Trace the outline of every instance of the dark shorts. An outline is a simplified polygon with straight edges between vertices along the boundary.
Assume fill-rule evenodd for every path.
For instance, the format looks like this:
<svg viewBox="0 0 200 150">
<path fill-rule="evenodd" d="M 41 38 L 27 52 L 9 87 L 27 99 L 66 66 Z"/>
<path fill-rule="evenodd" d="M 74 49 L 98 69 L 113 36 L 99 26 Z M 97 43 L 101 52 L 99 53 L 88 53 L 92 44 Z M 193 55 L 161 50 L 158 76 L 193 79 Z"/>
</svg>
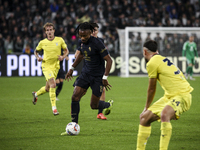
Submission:
<svg viewBox="0 0 200 150">
<path fill-rule="evenodd" d="M 76 78 L 76 80 L 73 85 L 74 87 L 77 86 L 78 86 L 87 90 L 90 87 L 92 90 L 92 94 L 93 94 L 98 97 L 100 97 L 102 93 L 103 89 L 102 77 L 100 76 L 93 76 L 83 73 L 82 72 L 80 76 Z"/>
<path fill-rule="evenodd" d="M 59 71 L 57 75 L 57 78 L 55 79 L 61 79 L 59 78 L 64 79 L 65 79 L 65 71 L 63 69 L 59 69 Z"/>
</svg>

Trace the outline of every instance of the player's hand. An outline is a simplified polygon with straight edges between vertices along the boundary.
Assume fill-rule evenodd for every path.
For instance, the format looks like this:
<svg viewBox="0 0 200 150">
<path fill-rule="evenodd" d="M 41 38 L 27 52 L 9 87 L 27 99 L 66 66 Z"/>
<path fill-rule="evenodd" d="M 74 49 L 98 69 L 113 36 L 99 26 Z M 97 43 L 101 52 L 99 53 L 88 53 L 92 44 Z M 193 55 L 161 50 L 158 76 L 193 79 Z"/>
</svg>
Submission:
<svg viewBox="0 0 200 150">
<path fill-rule="evenodd" d="M 104 80 L 103 78 L 102 82 L 107 92 L 109 88 L 110 91 L 112 86 L 108 83 L 108 80 Z"/>
<path fill-rule="evenodd" d="M 186 57 L 183 57 L 183 61 L 186 61 L 187 60 Z"/>
<path fill-rule="evenodd" d="M 64 57 L 60 55 L 56 55 L 58 56 L 58 60 L 61 61 L 65 58 Z"/>
<path fill-rule="evenodd" d="M 42 57 L 37 57 L 37 59 L 40 63 L 43 59 Z"/>
<path fill-rule="evenodd" d="M 147 110 L 146 106 L 143 111 L 140 115 L 140 119 L 143 115 Z"/>
<path fill-rule="evenodd" d="M 65 77 L 65 81 L 67 79 L 68 82 L 70 78 L 71 81 L 73 79 L 72 72 L 73 74 L 73 70 L 71 68 L 67 73 Z"/>
<path fill-rule="evenodd" d="M 65 58 L 68 62 L 69 58 L 67 55 Z"/>
</svg>

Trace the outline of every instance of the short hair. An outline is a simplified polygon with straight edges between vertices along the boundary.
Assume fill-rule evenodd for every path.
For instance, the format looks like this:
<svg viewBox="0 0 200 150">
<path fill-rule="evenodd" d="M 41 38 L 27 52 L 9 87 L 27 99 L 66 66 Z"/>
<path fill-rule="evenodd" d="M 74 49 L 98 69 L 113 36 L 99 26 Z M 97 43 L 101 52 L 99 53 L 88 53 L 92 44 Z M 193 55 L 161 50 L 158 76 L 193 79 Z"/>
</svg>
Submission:
<svg viewBox="0 0 200 150">
<path fill-rule="evenodd" d="M 94 31 L 94 27 L 88 22 L 83 22 L 85 23 L 80 23 L 75 30 L 76 33 L 80 32 L 78 31 L 80 30 L 85 31 L 86 30 L 90 30 L 92 33 Z"/>
<path fill-rule="evenodd" d="M 98 24 L 96 23 L 90 23 L 95 29 L 95 27 L 99 28 Z"/>
<path fill-rule="evenodd" d="M 157 50 L 157 42 L 153 40 L 148 40 L 150 41 L 146 41 L 143 46 L 144 47 L 145 47 L 149 50 L 153 52 L 156 52 Z"/>
<path fill-rule="evenodd" d="M 48 23 L 44 24 L 43 29 L 45 31 L 46 31 L 46 27 L 54 26 L 53 27 L 54 31 L 55 29 L 55 27 L 53 23 L 46 22 Z"/>
</svg>

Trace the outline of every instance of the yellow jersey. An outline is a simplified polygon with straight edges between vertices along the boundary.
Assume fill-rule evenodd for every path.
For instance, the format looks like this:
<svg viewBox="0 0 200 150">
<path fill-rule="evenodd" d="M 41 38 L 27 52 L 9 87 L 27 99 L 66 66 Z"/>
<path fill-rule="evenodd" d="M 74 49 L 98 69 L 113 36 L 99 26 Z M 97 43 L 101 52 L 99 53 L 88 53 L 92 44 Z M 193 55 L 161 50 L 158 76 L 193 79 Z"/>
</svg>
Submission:
<svg viewBox="0 0 200 150">
<path fill-rule="evenodd" d="M 165 96 L 169 98 L 169 97 L 181 94 L 193 92 L 193 89 L 187 81 L 184 76 L 182 72 L 167 58 L 160 55 L 154 55 L 149 61 L 147 64 L 147 70 L 149 78 L 157 78 L 161 86 L 165 92 Z"/>
<path fill-rule="evenodd" d="M 58 59 L 58 55 L 61 55 L 61 48 L 64 49 L 68 48 L 67 47 L 66 43 L 64 42 L 63 38 L 59 37 L 56 37 L 51 41 L 46 38 L 40 41 L 37 47 L 36 46 L 36 51 L 41 51 L 42 49 L 44 53 L 43 57 L 42 66 L 42 70 L 50 70 L 59 69 L 60 67 L 60 61 Z"/>
</svg>

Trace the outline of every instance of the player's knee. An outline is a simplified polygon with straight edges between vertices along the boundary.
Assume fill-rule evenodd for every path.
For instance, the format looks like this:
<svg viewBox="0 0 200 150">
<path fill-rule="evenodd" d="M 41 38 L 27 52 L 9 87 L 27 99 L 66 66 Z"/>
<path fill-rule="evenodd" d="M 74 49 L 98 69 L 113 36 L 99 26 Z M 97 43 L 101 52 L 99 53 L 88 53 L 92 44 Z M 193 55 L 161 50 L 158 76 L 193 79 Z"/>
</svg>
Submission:
<svg viewBox="0 0 200 150">
<path fill-rule="evenodd" d="M 46 92 L 49 92 L 49 88 L 45 87 Z"/>
<path fill-rule="evenodd" d="M 148 121 L 147 117 L 143 116 L 145 115 L 140 115 L 140 122 L 143 122 L 145 125 Z"/>
<path fill-rule="evenodd" d="M 77 96 L 73 95 L 72 96 L 72 101 L 79 101 L 80 100 Z"/>
<path fill-rule="evenodd" d="M 162 122 L 166 122 L 170 121 L 170 119 L 168 115 L 166 114 L 168 113 L 162 112 L 161 115 L 161 120 Z"/>
</svg>

